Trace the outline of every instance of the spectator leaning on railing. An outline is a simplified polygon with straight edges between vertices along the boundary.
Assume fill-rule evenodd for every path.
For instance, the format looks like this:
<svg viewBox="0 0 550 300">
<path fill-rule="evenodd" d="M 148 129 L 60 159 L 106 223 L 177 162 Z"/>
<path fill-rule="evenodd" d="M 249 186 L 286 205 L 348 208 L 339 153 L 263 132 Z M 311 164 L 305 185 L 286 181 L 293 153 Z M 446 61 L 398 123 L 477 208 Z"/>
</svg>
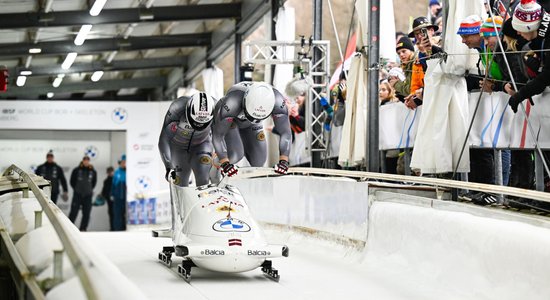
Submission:
<svg viewBox="0 0 550 300">
<path fill-rule="evenodd" d="M 427 68 L 426 60 L 431 59 L 434 54 L 443 53 L 443 49 L 436 45 L 433 39 L 435 33 L 438 29 L 438 26 L 434 25 L 425 17 L 419 17 L 413 20 L 413 30 L 409 33 L 409 37 L 414 37 L 419 51 L 417 64 L 418 62 L 422 68 L 422 75 L 426 72 Z M 414 108 L 422 103 L 423 93 L 423 89 L 417 89 L 413 91 L 411 87 L 412 92 L 406 100 L 405 104 L 410 108 Z"/>
<path fill-rule="evenodd" d="M 515 9 L 512 21 L 512 25 L 519 35 L 528 41 L 527 48 L 531 52 L 524 54 L 524 60 L 530 79 L 527 83 L 516 92 L 511 89 L 507 89 L 508 94 L 510 94 L 509 104 L 515 114 L 518 110 L 518 105 L 526 99 L 532 101 L 531 97 L 542 93 L 550 84 L 550 46 L 550 32 L 548 32 L 550 21 L 550 13 L 544 10 L 538 3 L 533 0 L 522 0 Z M 550 179 L 546 175 L 545 182 L 545 191 L 550 191 Z M 548 157 L 549 153 L 545 151 L 545 157 Z M 550 163 L 547 158 L 547 163 Z"/>
<path fill-rule="evenodd" d="M 379 86 L 379 94 L 380 106 L 389 105 L 389 104 L 399 102 L 399 100 L 396 96 L 394 90 L 388 81 L 383 81 Z M 397 174 L 397 165 L 399 154 L 399 150 L 386 150 L 385 153 L 385 157 L 386 173 L 393 174 Z"/>
<path fill-rule="evenodd" d="M 550 42 L 548 37 L 550 33 L 547 32 L 550 20 L 550 14 L 542 9 L 540 5 L 533 0 L 522 1 L 516 8 L 513 17 L 512 24 L 513 28 L 524 38 L 529 41 L 528 48 L 533 52 L 525 55 L 526 58 L 525 63 L 528 68 L 532 78 L 526 85 L 522 87 L 516 92 L 509 90 L 510 97 L 509 104 L 514 112 L 517 112 L 519 104 L 526 99 L 530 99 L 533 96 L 542 93 L 550 83 L 550 55 L 546 51 L 550 50 Z M 543 15 L 545 21 L 542 23 Z"/>
<path fill-rule="evenodd" d="M 413 65 L 416 59 L 416 55 L 414 45 L 408 37 L 401 37 L 396 45 L 396 52 L 401 62 L 401 68 L 405 76 L 404 80 L 400 78 L 396 75 L 389 74 L 389 78 L 388 80 L 390 84 L 395 89 L 396 95 L 402 102 L 410 94 L 411 86 Z"/>
<path fill-rule="evenodd" d="M 491 184 L 495 184 L 494 161 L 494 152 L 492 149 L 474 148 L 470 148 L 470 166 L 469 181 L 474 182 Z M 476 15 L 471 15 L 461 21 L 457 34 L 461 36 L 463 42 L 468 48 L 477 50 L 481 57 L 486 49 L 480 32 L 482 24 L 481 18 Z M 480 65 L 482 62 L 484 65 L 487 60 L 480 57 L 477 63 L 477 70 L 478 74 L 466 74 L 467 87 L 468 93 L 480 88 L 482 72 Z M 497 199 L 486 194 L 473 192 L 462 196 L 479 204 L 490 204 L 495 202 Z"/>
<path fill-rule="evenodd" d="M 503 23 L 502 29 L 504 46 L 507 52 L 506 55 L 514 80 L 518 86 L 523 86 L 528 81 L 527 72 L 526 72 L 522 54 L 517 52 L 525 47 L 528 42 L 517 33 L 512 26 L 512 19 L 510 18 Z M 535 170 L 533 152 L 532 150 L 511 150 L 511 167 L 509 185 L 515 187 L 530 189 L 534 187 L 535 177 L 534 179 Z M 510 81 L 511 79 L 504 60 L 497 60 L 501 69 L 504 71 L 505 80 Z M 511 83 L 506 83 L 502 88 L 508 92 L 513 90 Z"/>
</svg>

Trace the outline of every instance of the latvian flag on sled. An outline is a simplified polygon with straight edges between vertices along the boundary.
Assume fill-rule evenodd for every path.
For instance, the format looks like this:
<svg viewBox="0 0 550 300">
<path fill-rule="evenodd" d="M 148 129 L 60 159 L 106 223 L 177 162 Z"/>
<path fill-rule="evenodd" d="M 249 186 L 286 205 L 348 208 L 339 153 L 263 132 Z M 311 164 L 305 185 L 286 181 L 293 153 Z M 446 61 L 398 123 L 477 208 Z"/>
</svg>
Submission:
<svg viewBox="0 0 550 300">
<path fill-rule="evenodd" d="M 229 239 L 228 242 L 229 246 L 242 246 L 242 241 L 239 239 Z"/>
</svg>

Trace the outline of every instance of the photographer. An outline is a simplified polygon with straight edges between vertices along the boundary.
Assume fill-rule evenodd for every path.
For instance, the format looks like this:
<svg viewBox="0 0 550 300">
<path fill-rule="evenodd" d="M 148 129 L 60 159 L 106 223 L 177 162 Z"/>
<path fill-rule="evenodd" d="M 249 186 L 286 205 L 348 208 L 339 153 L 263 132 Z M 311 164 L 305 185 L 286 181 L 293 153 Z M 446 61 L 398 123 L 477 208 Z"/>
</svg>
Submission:
<svg viewBox="0 0 550 300">
<path fill-rule="evenodd" d="M 422 73 L 425 73 L 427 68 L 426 60 L 431 58 L 432 55 L 443 52 L 444 51 L 431 40 L 438 28 L 438 26 L 434 25 L 428 21 L 427 17 L 418 17 L 413 22 L 413 30 L 409 33 L 408 37 L 414 37 L 419 51 L 418 58 L 417 60 L 422 69 Z M 405 105 L 410 108 L 413 109 L 422 104 L 423 87 L 419 87 L 418 89 L 412 90 L 410 95 L 405 98 Z"/>
<path fill-rule="evenodd" d="M 427 67 L 426 60 L 431 58 L 432 55 L 443 52 L 443 50 L 433 42 L 433 38 L 435 33 L 438 29 L 438 25 L 434 25 L 425 17 L 419 17 L 413 20 L 413 30 L 407 35 L 411 38 L 415 37 L 416 44 L 420 52 L 419 56 L 420 60 L 423 65 L 425 71 Z"/>
</svg>

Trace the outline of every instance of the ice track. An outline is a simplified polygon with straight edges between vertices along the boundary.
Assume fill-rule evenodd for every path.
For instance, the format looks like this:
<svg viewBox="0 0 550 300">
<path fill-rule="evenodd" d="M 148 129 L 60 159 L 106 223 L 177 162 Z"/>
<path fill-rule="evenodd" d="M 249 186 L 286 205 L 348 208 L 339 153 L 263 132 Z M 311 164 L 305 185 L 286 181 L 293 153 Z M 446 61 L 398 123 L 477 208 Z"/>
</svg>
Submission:
<svg viewBox="0 0 550 300">
<path fill-rule="evenodd" d="M 193 268 L 193 277 L 191 283 L 187 283 L 177 273 L 176 268 L 181 259 L 174 256 L 171 269 L 158 262 L 156 255 L 163 246 L 170 245 L 171 240 L 166 238 L 152 238 L 149 232 L 126 232 L 124 233 L 84 233 L 84 238 L 109 257 L 117 267 L 151 299 L 230 299 L 234 298 L 247 299 L 358 299 L 369 290 L 368 295 L 379 295 L 385 299 L 400 298 L 390 287 L 379 287 L 375 279 L 369 280 L 366 271 L 353 264 L 359 258 L 355 256 L 343 259 L 342 254 L 336 255 L 329 253 L 337 250 L 339 246 L 324 244 L 314 245 L 298 238 L 294 239 L 297 244 L 291 243 L 291 257 L 273 260 L 274 266 L 280 271 L 281 279 L 279 283 L 273 281 L 264 276 L 259 269 L 239 274 L 224 274 Z M 280 238 L 272 233 L 268 236 Z"/>
</svg>

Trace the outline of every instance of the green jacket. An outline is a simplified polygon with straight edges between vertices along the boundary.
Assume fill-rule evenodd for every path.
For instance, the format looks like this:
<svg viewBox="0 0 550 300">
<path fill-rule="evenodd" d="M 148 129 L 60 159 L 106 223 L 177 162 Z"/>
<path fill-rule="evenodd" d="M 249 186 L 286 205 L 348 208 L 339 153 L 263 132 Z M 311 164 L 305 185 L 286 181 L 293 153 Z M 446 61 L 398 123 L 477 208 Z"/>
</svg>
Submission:
<svg viewBox="0 0 550 300">
<path fill-rule="evenodd" d="M 485 48 L 486 53 L 480 53 L 482 63 L 486 68 L 489 60 L 489 63 L 492 59 L 493 61 L 490 67 L 489 77 L 493 79 L 499 80 L 503 80 L 503 76 L 499 66 L 498 63 L 493 60 L 493 52 L 492 54 L 490 50 L 491 49 Z"/>
<path fill-rule="evenodd" d="M 412 58 L 408 63 L 400 65 L 404 73 L 406 78 L 405 81 L 399 81 L 395 83 L 394 88 L 396 92 L 396 94 L 400 95 L 404 97 L 408 96 L 410 93 L 410 89 L 412 78 L 412 71 L 413 65 L 417 57 L 417 52 L 415 52 Z"/>
</svg>

